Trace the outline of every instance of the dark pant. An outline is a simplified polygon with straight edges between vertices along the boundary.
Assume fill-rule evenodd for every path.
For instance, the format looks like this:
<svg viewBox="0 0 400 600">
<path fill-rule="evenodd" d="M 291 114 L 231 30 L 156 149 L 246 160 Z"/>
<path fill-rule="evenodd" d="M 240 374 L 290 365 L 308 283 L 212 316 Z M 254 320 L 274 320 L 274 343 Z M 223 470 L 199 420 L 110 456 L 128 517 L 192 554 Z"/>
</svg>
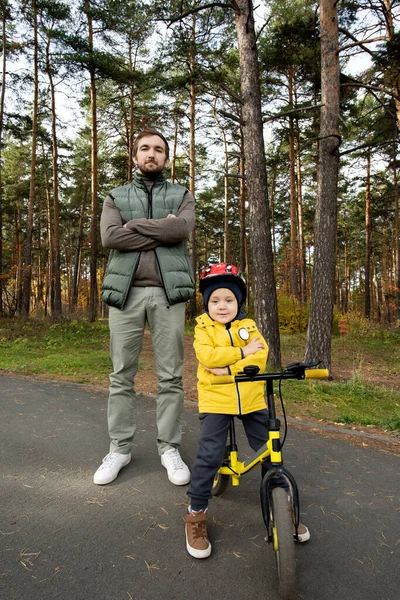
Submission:
<svg viewBox="0 0 400 600">
<path fill-rule="evenodd" d="M 212 488 L 214 477 L 222 463 L 227 441 L 227 436 L 232 415 L 207 413 L 199 415 L 201 426 L 197 456 L 192 470 L 191 483 L 187 493 L 191 501 L 191 509 L 195 511 L 207 509 L 208 501 L 212 496 Z M 268 431 L 266 423 L 268 416 L 268 410 L 264 409 L 252 413 L 236 416 L 242 421 L 249 444 L 254 451 L 258 451 L 268 438 Z M 268 468 L 269 462 L 264 462 L 263 467 L 263 474 Z"/>
</svg>

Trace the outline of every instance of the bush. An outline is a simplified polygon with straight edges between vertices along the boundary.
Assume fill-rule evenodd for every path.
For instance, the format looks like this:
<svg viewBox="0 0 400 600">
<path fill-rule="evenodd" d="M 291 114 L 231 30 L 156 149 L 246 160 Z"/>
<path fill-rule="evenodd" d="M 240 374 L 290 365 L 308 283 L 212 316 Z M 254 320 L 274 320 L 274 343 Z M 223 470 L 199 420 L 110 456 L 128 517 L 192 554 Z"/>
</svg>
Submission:
<svg viewBox="0 0 400 600">
<path fill-rule="evenodd" d="M 338 314 L 335 309 L 333 333 L 335 334 L 339 334 L 338 322 L 342 319 L 344 319 L 349 323 L 350 335 L 360 340 L 364 339 L 370 341 L 376 340 L 388 345 L 390 342 L 400 343 L 400 333 L 396 327 L 384 327 L 376 321 L 367 318 L 361 313 L 357 311 L 352 311 L 345 315 Z"/>
<path fill-rule="evenodd" d="M 281 333 L 301 333 L 307 330 L 309 311 L 309 304 L 302 305 L 296 298 L 287 295 L 283 293 L 278 293 L 278 304 L 279 326 Z"/>
</svg>

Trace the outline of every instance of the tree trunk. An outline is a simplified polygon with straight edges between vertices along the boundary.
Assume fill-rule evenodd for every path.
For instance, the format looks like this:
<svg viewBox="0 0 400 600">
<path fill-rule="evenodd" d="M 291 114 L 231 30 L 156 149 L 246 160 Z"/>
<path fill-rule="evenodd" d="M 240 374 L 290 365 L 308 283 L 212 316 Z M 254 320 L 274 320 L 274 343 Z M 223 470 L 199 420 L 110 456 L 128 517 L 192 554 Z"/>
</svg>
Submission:
<svg viewBox="0 0 400 600">
<path fill-rule="evenodd" d="M 52 75 L 53 71 L 50 58 L 50 38 L 48 38 L 46 53 L 46 68 L 50 84 L 51 106 L 52 134 L 52 159 L 53 181 L 53 220 L 48 221 L 52 232 L 52 248 L 51 257 L 52 265 L 51 273 L 52 277 L 50 284 L 52 291 L 53 301 L 51 304 L 51 313 L 54 318 L 59 319 L 62 317 L 61 278 L 60 234 L 59 186 L 58 177 L 58 147 L 56 117 L 56 112 L 55 89 Z"/>
<path fill-rule="evenodd" d="M 276 263 L 277 259 L 276 250 L 276 241 L 275 218 L 275 206 L 276 182 L 277 168 L 277 164 L 275 161 L 272 168 L 272 175 L 270 181 L 270 189 L 269 196 L 271 227 L 272 245 L 273 253 L 274 269 L 274 273 L 276 273 Z"/>
<path fill-rule="evenodd" d="M 7 18 L 9 15 L 5 7 L 2 9 L 2 47 L 3 51 L 2 62 L 2 75 L 0 97 L 0 317 L 4 315 L 3 296 L 3 281 L 4 283 L 3 274 L 3 205 L 4 189 L 2 175 L 3 170 L 2 168 L 3 128 L 4 107 L 5 101 L 6 75 L 7 53 L 7 32 L 6 28 Z"/>
<path fill-rule="evenodd" d="M 366 318 L 370 318 L 371 312 L 371 268 L 372 246 L 372 232 L 371 209 L 371 191 L 370 187 L 371 161 L 370 152 L 368 152 L 367 157 L 366 195 L 365 210 L 365 278 L 364 301 L 364 315 Z"/>
<path fill-rule="evenodd" d="M 395 206 L 395 234 L 394 253 L 395 263 L 394 267 L 395 301 L 395 315 L 397 320 L 400 320 L 400 227 L 399 196 L 396 158 L 397 154 L 396 147 L 396 141 L 393 142 L 393 164 L 394 184 Z M 386 38 L 388 41 L 393 39 L 396 34 L 393 21 L 392 7 L 394 3 L 390 0 L 383 0 L 383 9 L 386 27 Z M 397 74 L 395 78 L 393 88 L 395 96 L 396 119 L 398 132 L 400 129 L 400 76 L 397 70 Z"/>
<path fill-rule="evenodd" d="M 246 273 L 247 267 L 245 243 L 246 237 L 246 228 L 245 187 L 245 171 L 244 150 L 243 133 L 241 127 L 240 132 L 240 145 L 239 174 L 239 217 L 240 221 L 239 225 L 240 233 L 240 269 L 242 273 Z"/>
<path fill-rule="evenodd" d="M 78 237 L 74 257 L 74 263 L 73 276 L 72 289 L 71 308 L 71 312 L 75 312 L 78 306 L 79 290 L 80 268 L 80 264 L 81 252 L 83 244 L 84 236 L 84 224 L 85 210 L 87 203 L 87 196 L 86 189 L 82 201 L 80 213 L 78 232 Z"/>
<path fill-rule="evenodd" d="M 387 240 L 387 228 L 385 227 L 383 231 L 382 242 L 382 280 L 383 312 L 383 321 L 385 324 L 389 324 L 391 320 L 390 309 L 390 270 L 389 266 L 390 262 L 390 247 Z"/>
<path fill-rule="evenodd" d="M 190 164 L 189 181 L 190 181 L 189 190 L 195 198 L 195 166 L 196 155 L 195 148 L 195 122 L 196 100 L 196 89 L 193 75 L 190 85 Z M 197 264 L 196 239 L 196 229 L 194 228 L 190 236 L 191 256 L 192 267 L 194 278 L 196 284 Z M 191 317 L 194 318 L 197 314 L 197 309 L 196 294 L 195 292 L 190 302 L 190 309 Z M 196 33 L 196 15 L 193 15 L 192 36 L 193 47 L 195 47 Z M 190 70 L 194 74 L 196 57 L 195 56 L 195 50 L 193 49 L 190 60 Z"/>
<path fill-rule="evenodd" d="M 16 250 L 15 265 L 15 285 L 16 293 L 15 308 L 17 314 L 21 314 L 22 286 L 23 258 L 22 235 L 22 223 L 21 208 L 22 202 L 17 202 L 15 218 L 15 246 Z"/>
<path fill-rule="evenodd" d="M 393 147 L 393 179 L 395 203 L 394 208 L 395 212 L 394 241 L 394 270 L 395 304 L 395 317 L 400 323 L 400 222 L 399 199 L 399 190 L 397 168 L 397 150 L 396 143 L 394 140 Z"/>
<path fill-rule="evenodd" d="M 294 120 L 291 114 L 289 120 L 288 143 L 289 147 L 289 164 L 290 186 L 290 280 L 290 293 L 294 298 L 299 298 L 299 288 L 298 267 L 299 263 L 298 256 L 298 224 L 297 201 L 296 185 L 295 158 L 295 147 Z M 291 69 L 288 74 L 289 106 L 289 110 L 293 110 L 294 106 L 293 99 L 293 72 Z"/>
<path fill-rule="evenodd" d="M 50 313 L 53 313 L 54 303 L 54 288 L 53 284 L 54 278 L 54 242 L 52 222 L 51 191 L 51 184 L 49 180 L 49 175 L 46 168 L 44 171 L 44 183 L 46 203 L 46 227 L 47 249 L 47 280 L 44 286 L 45 293 L 44 306 L 44 313 L 46 316 L 50 306 Z M 43 164 L 46 160 L 44 145 L 42 140 L 41 147 Z M 42 236 L 39 236 L 39 256 L 40 254 L 40 240 Z"/>
<path fill-rule="evenodd" d="M 174 117 L 174 133 L 172 153 L 171 158 L 170 156 L 171 162 L 171 171 L 170 180 L 173 185 L 175 183 L 176 175 L 176 161 L 177 143 L 179 127 L 179 116 L 180 112 L 177 104 L 173 113 Z"/>
<path fill-rule="evenodd" d="M 229 170 L 228 149 L 225 129 L 219 121 L 217 115 L 215 103 L 213 109 L 213 117 L 221 133 L 224 152 L 224 248 L 223 259 L 226 263 L 230 262 L 230 251 L 229 228 L 229 193 L 228 176 Z"/>
<path fill-rule="evenodd" d="M 34 35 L 34 85 L 33 102 L 32 125 L 32 147 L 30 177 L 30 183 L 28 209 L 26 228 L 26 236 L 24 254 L 24 262 L 22 278 L 22 294 L 20 308 L 20 313 L 22 318 L 28 318 L 30 309 L 30 305 L 32 274 L 32 252 L 33 230 L 33 222 L 34 208 L 36 200 L 36 173 L 37 151 L 38 113 L 39 78 L 38 55 L 38 36 L 37 11 L 36 0 L 32 0 L 33 31 Z"/>
<path fill-rule="evenodd" d="M 97 191 L 98 177 L 98 150 L 97 127 L 97 95 L 95 73 L 94 67 L 90 67 L 90 74 L 91 117 L 91 217 L 90 240 L 91 245 L 90 260 L 90 282 L 89 305 L 89 321 L 94 322 L 97 315 L 97 302 L 98 298 L 97 277 L 97 233 L 98 211 Z M 89 39 L 89 52 L 93 53 L 93 25 L 91 11 L 90 0 L 85 0 L 85 9 L 87 13 Z"/>
<path fill-rule="evenodd" d="M 395 3 L 391 0 L 383 0 L 383 7 L 384 19 L 386 27 L 386 38 L 388 41 L 394 39 L 396 35 L 395 29 L 393 21 L 393 16 L 392 7 Z M 400 76 L 397 69 L 397 73 L 393 82 L 394 100 L 395 104 L 396 112 L 397 129 L 400 130 Z"/>
<path fill-rule="evenodd" d="M 315 224 L 315 244 L 311 302 L 305 353 L 305 361 L 320 360 L 326 368 L 331 369 L 331 338 L 335 288 L 337 209 L 337 192 L 339 161 L 338 149 L 340 144 L 339 127 L 340 105 L 339 107 L 340 89 L 338 52 L 338 30 L 336 0 L 320 0 L 321 62 L 321 110 L 318 193 Z"/>
<path fill-rule="evenodd" d="M 127 175 L 127 181 L 130 182 L 132 181 L 133 169 L 134 165 L 133 156 L 134 134 L 134 100 L 135 96 L 134 91 L 134 85 L 133 81 L 130 81 L 129 86 L 129 112 L 128 135 L 128 152 Z M 132 58 L 132 43 L 129 39 L 128 57 L 129 63 L 129 72 L 131 77 L 133 77 L 134 67 L 134 62 Z"/>
<path fill-rule="evenodd" d="M 269 363 L 275 368 L 280 368 L 281 358 L 277 303 L 269 213 L 265 155 L 264 145 L 258 58 L 254 26 L 253 4 L 245 0 L 237 0 L 232 3 L 235 10 L 240 69 L 244 148 L 249 205 L 249 227 L 251 234 L 252 269 L 254 285 L 256 321 L 269 346 Z"/>
<path fill-rule="evenodd" d="M 307 300 L 307 280 L 306 259 L 304 233 L 303 216 L 302 187 L 302 173 L 301 166 L 300 143 L 300 130 L 298 117 L 295 117 L 295 146 L 296 168 L 297 209 L 298 221 L 298 247 L 299 269 L 299 275 L 300 301 L 304 304 Z M 297 100 L 296 85 L 295 88 L 295 103 L 297 107 Z"/>
</svg>

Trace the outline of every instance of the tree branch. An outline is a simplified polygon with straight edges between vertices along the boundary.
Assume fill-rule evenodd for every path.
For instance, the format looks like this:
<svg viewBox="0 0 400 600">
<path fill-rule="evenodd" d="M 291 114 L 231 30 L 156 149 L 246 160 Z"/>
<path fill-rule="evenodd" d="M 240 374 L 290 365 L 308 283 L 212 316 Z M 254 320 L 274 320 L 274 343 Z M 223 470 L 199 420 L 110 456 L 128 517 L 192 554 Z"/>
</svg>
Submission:
<svg viewBox="0 0 400 600">
<path fill-rule="evenodd" d="M 219 110 L 218 113 L 226 118 L 230 119 L 240 124 L 241 125 L 243 125 L 243 121 L 238 117 L 237 116 L 227 112 L 223 110 Z"/>
<path fill-rule="evenodd" d="M 265 22 L 256 36 L 254 44 L 254 46 L 256 45 L 259 38 L 262 32 L 267 26 L 272 18 L 272 16 L 270 16 Z"/>
<path fill-rule="evenodd" d="M 185 12 L 170 20 L 168 27 L 177 22 L 184 19 L 186 17 L 199 12 L 206 9 L 215 7 L 226 8 L 234 8 L 232 3 L 213 2 L 208 4 L 196 7 Z"/>
<path fill-rule="evenodd" d="M 389 140 L 389 141 L 373 143 L 367 143 L 361 144 L 361 145 L 350 149 L 339 153 L 340 157 L 357 151 L 366 148 L 375 148 L 393 143 L 393 140 Z"/>
<path fill-rule="evenodd" d="M 312 105 L 304 107 L 298 107 L 294 109 L 288 111 L 284 111 L 271 116 L 272 117 L 267 117 L 263 118 L 263 123 L 274 120 L 278 118 L 283 117 L 304 111 L 311 110 L 318 108 L 319 108 L 324 105 L 320 103 L 318 104 Z"/>
<path fill-rule="evenodd" d="M 243 99 L 232 91 L 227 85 L 221 82 L 219 82 L 220 87 L 234 100 L 242 105 L 243 105 Z"/>
<path fill-rule="evenodd" d="M 338 52 L 344 51 L 343 50 L 351 47 L 358 46 L 368 53 L 373 57 L 375 57 L 375 53 L 365 46 L 365 44 L 370 43 L 377 41 L 383 41 L 387 38 L 383 37 L 372 38 L 369 40 L 359 41 L 352 33 L 347 30 L 343 28 L 339 28 L 338 31 L 344 34 L 352 40 L 353 40 L 354 44 L 344 46 L 339 48 Z"/>
<path fill-rule="evenodd" d="M 356 81 L 351 81 L 348 83 L 341 83 L 341 86 L 346 87 L 357 87 L 364 88 L 368 90 L 376 91 L 384 93 L 397 100 L 400 100 L 400 95 L 396 94 L 392 92 L 386 88 L 379 86 L 370 85 L 368 84 Z"/>
</svg>

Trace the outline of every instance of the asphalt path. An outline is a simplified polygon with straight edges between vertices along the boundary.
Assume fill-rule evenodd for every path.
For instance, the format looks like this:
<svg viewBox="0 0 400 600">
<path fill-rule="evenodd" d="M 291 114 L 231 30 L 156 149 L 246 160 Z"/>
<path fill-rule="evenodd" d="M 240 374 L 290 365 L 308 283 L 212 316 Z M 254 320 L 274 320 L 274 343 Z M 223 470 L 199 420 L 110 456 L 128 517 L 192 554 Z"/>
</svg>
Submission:
<svg viewBox="0 0 400 600">
<path fill-rule="evenodd" d="M 225 495 L 211 501 L 209 532 L 214 551 L 208 560 L 195 560 L 186 553 L 184 535 L 184 515 L 187 502 L 186 486 L 176 487 L 169 483 L 156 451 L 155 403 L 153 398 L 141 397 L 139 403 L 139 424 L 131 462 L 114 482 L 106 486 L 93 485 L 93 474 L 108 449 L 106 423 L 107 391 L 70 384 L 12 377 L 0 375 L 0 597 L 6 600 L 206 600 L 211 597 L 220 600 L 278 600 L 273 551 L 266 543 L 259 503 L 259 470 L 247 474 L 238 488 L 229 488 Z M 290 427 L 285 447 L 286 465 L 296 477 L 300 488 L 302 521 L 308 525 L 312 536 L 308 543 L 296 546 L 299 600 L 397 600 L 400 596 L 400 458 L 393 453 L 353 444 L 343 435 L 333 437 L 305 428 Z M 199 426 L 195 407 L 185 406 L 182 457 L 191 465 L 195 456 Z M 239 429 L 239 446 L 243 455 L 249 452 Z"/>
</svg>

